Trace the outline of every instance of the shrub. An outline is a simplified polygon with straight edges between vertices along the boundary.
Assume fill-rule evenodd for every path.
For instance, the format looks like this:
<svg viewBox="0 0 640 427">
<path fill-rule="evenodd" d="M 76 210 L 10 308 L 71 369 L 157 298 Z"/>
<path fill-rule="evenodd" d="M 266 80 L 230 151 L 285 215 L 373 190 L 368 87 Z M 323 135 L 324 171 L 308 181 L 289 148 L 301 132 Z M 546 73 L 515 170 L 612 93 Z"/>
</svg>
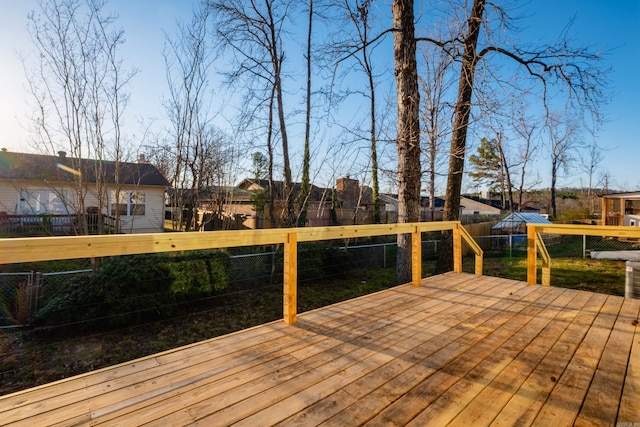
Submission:
<svg viewBox="0 0 640 427">
<path fill-rule="evenodd" d="M 49 326 L 70 323 L 79 323 L 80 327 L 118 326 L 152 317 L 170 314 L 173 300 L 170 290 L 171 283 L 168 272 L 153 255 L 137 255 L 107 259 L 95 273 L 87 278 L 75 278 L 60 286 L 55 295 L 37 314 L 35 323 Z"/>
<path fill-rule="evenodd" d="M 183 298 L 191 299 L 192 298 L 210 294 L 216 291 L 222 290 L 227 288 L 229 283 L 229 257 L 221 252 L 205 253 L 198 252 L 185 256 L 171 258 L 167 258 L 162 265 L 168 270 L 171 281 L 171 290 Z"/>
<path fill-rule="evenodd" d="M 176 312 L 179 303 L 207 295 L 227 287 L 228 283 L 228 275 L 227 271 L 228 257 L 221 253 L 194 253 L 187 256 L 154 255 L 142 255 L 115 257 L 104 261 L 98 270 L 90 277 L 72 279 L 58 287 L 55 293 L 35 316 L 35 325 L 48 326 L 78 323 L 80 328 L 119 326 L 171 316 Z"/>
</svg>

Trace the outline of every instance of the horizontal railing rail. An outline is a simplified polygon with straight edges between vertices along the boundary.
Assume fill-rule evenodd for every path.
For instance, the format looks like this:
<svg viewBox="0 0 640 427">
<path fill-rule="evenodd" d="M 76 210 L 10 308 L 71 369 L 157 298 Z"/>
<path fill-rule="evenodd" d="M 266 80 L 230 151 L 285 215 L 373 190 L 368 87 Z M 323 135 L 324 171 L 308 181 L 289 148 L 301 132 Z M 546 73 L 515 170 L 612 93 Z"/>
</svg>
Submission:
<svg viewBox="0 0 640 427">
<path fill-rule="evenodd" d="M 537 257 L 539 253 L 542 259 L 542 285 L 549 286 L 551 278 L 551 258 L 542 238 L 542 234 L 573 235 L 610 237 L 621 238 L 636 239 L 640 240 L 640 227 L 618 226 L 569 225 L 565 224 L 528 224 L 527 227 L 528 244 L 527 249 L 527 282 L 532 285 L 537 284 Z"/>
<path fill-rule="evenodd" d="M 123 235 L 13 238 L 0 239 L 0 263 L 4 264 L 86 258 L 211 249 L 278 244 L 284 244 L 284 320 L 290 324 L 295 323 L 297 306 L 297 242 L 307 242 L 404 234 L 412 234 L 412 284 L 419 287 L 422 277 L 422 262 L 421 233 L 436 231 L 453 231 L 453 263 L 455 272 L 462 272 L 462 241 L 467 242 L 475 254 L 475 274 L 482 274 L 482 250 L 458 221 L 430 222 L 324 227 L 306 227 L 302 228 L 216 231 L 192 233 L 159 233 Z"/>
<path fill-rule="evenodd" d="M 95 234 L 100 232 L 109 233 L 114 233 L 117 229 L 117 221 L 115 217 L 97 213 L 89 213 L 85 214 L 26 214 L 18 215 L 0 214 L 0 235 L 5 236 L 28 236 L 32 235 L 49 236 L 54 236 L 75 235 L 84 233 L 84 227 L 82 221 L 86 222 L 87 227 L 89 234 Z"/>
</svg>

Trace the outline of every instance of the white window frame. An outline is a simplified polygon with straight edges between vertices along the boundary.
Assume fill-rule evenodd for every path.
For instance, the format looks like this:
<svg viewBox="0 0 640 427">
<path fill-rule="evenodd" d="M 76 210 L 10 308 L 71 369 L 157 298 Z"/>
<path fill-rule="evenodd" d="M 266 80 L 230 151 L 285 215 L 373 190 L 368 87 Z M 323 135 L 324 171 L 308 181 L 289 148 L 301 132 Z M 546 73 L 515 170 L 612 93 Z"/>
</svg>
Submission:
<svg viewBox="0 0 640 427">
<path fill-rule="evenodd" d="M 69 190 L 65 189 L 39 188 L 20 188 L 18 194 L 17 215 L 38 215 L 45 214 L 70 215 L 68 203 L 69 197 Z"/>
<path fill-rule="evenodd" d="M 119 217 L 127 216 L 146 216 L 146 195 L 144 191 L 138 190 L 119 190 L 121 191 L 112 190 L 110 196 L 110 204 L 109 211 L 111 216 L 116 216 L 116 209 L 120 208 Z M 116 199 L 116 195 L 118 195 L 118 199 Z"/>
</svg>

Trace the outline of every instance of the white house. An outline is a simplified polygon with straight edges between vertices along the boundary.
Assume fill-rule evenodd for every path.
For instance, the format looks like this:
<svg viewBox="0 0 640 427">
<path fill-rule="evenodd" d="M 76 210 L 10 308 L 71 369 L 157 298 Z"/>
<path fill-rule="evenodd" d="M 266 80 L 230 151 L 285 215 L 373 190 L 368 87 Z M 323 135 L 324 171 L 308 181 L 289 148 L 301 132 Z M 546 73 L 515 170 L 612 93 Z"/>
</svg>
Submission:
<svg viewBox="0 0 640 427">
<path fill-rule="evenodd" d="M 57 156 L 10 152 L 4 149 L 0 153 L 0 218 L 4 222 L 50 220 L 54 218 L 71 218 L 75 215 L 101 213 L 103 218 L 110 218 L 116 232 L 131 233 L 162 232 L 164 227 L 165 190 L 170 184 L 156 167 L 143 161 L 132 163 L 70 158 L 63 151 Z"/>
</svg>

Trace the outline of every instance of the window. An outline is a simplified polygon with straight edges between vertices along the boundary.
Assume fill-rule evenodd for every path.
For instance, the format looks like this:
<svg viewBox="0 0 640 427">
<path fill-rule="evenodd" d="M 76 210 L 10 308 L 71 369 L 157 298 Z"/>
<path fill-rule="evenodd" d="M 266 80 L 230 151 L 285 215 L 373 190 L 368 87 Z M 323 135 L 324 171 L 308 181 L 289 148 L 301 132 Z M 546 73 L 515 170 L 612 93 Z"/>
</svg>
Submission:
<svg viewBox="0 0 640 427">
<path fill-rule="evenodd" d="M 26 189 L 22 188 L 19 192 L 18 214 L 23 215 L 52 214 L 61 214 L 65 215 L 69 214 L 68 205 L 68 190 L 40 189 Z"/>
<path fill-rule="evenodd" d="M 110 211 L 112 216 L 131 216 L 136 215 L 141 216 L 145 215 L 145 193 L 141 191 L 125 191 L 123 190 L 118 192 L 112 190 L 111 197 L 111 207 Z"/>
</svg>

